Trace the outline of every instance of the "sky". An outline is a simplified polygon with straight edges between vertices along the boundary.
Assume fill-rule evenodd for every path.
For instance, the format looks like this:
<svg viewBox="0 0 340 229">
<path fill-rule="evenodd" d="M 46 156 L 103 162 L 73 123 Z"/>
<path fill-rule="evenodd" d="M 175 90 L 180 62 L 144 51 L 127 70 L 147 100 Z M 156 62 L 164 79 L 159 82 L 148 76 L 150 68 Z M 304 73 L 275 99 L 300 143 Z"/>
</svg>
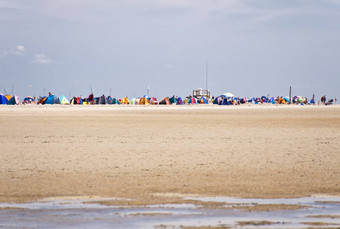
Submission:
<svg viewBox="0 0 340 229">
<path fill-rule="evenodd" d="M 49 91 L 58 95 L 87 97 L 91 91 L 97 96 L 104 94 L 119 98 L 125 97 L 140 97 L 145 95 L 149 86 L 150 95 L 160 98 L 173 95 L 184 96 L 190 95 L 194 89 L 207 87 L 215 96 L 228 92 L 240 97 L 271 96 L 287 96 L 291 85 L 293 95 L 300 95 L 311 98 L 313 94 L 318 97 L 325 95 L 329 98 L 340 97 L 340 0 L 288 0 L 282 1 L 262 0 L 115 0 L 0 0 L 0 93 L 18 94 L 21 99 L 29 95 L 34 96 L 46 95 Z"/>
</svg>

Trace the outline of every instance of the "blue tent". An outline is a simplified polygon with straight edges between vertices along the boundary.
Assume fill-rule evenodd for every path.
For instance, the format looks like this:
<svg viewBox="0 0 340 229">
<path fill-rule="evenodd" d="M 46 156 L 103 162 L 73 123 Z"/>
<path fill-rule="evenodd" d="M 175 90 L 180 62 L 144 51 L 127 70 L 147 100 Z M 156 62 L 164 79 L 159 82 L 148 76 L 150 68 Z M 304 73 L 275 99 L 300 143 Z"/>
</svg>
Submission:
<svg viewBox="0 0 340 229">
<path fill-rule="evenodd" d="M 19 97 L 16 95 L 14 96 L 9 100 L 7 104 L 10 105 L 15 105 L 19 104 Z"/>
<path fill-rule="evenodd" d="M 275 98 L 273 96 L 270 100 L 270 103 L 275 104 L 276 102 L 275 103 Z"/>
<path fill-rule="evenodd" d="M 221 101 L 220 99 L 219 105 L 230 105 L 228 103 L 228 99 L 225 97 L 221 97 Z"/>
<path fill-rule="evenodd" d="M 115 98 L 112 99 L 112 104 L 121 104 L 119 100 Z"/>
<path fill-rule="evenodd" d="M 174 103 L 177 104 L 177 100 L 175 96 L 174 96 L 169 99 L 169 100 L 172 105 Z"/>
<path fill-rule="evenodd" d="M 0 95 L 0 104 L 7 104 L 8 102 L 8 100 L 5 95 L 1 94 Z"/>
<path fill-rule="evenodd" d="M 45 104 L 60 104 L 60 100 L 54 95 L 50 95 L 47 99 Z"/>
<path fill-rule="evenodd" d="M 203 104 L 208 104 L 208 102 L 206 98 L 204 97 L 203 96 L 200 100 L 200 103 Z"/>
<path fill-rule="evenodd" d="M 180 97 L 178 97 L 177 101 L 177 105 L 183 105 L 184 103 L 182 98 Z"/>
<path fill-rule="evenodd" d="M 268 98 L 266 96 L 262 96 L 261 99 L 261 101 L 265 100 L 264 101 L 266 104 L 268 102 Z"/>
</svg>

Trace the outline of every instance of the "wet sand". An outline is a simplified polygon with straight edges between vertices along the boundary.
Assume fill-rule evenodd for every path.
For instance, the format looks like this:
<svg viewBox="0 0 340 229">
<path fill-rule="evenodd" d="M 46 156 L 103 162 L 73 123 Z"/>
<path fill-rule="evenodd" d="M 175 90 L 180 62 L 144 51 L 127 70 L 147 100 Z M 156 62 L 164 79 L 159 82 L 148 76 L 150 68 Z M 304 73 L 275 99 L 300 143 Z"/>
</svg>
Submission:
<svg viewBox="0 0 340 229">
<path fill-rule="evenodd" d="M 269 198 L 307 196 L 314 194 L 340 195 L 340 106 L 250 106 L 232 107 L 210 106 L 163 107 L 97 106 L 0 106 L 0 202 L 36 200 L 47 197 L 92 195 L 133 198 L 137 203 L 148 204 L 156 202 L 167 202 L 172 199 L 171 193 L 196 194 L 203 196 L 224 196 Z M 170 193 L 170 195 L 153 195 L 156 193 Z"/>
</svg>

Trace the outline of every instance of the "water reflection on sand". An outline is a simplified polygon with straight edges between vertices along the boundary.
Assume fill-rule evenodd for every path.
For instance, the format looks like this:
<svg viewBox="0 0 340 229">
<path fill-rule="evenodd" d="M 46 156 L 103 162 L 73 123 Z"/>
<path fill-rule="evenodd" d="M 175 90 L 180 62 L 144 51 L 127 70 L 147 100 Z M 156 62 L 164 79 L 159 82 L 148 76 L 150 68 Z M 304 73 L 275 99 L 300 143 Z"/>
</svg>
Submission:
<svg viewBox="0 0 340 229">
<path fill-rule="evenodd" d="M 210 226 L 214 227 L 243 228 L 261 227 L 270 228 L 306 228 L 315 226 L 319 228 L 340 227 L 340 197 L 322 196 L 282 199 L 246 199 L 226 197 L 194 197 L 183 197 L 183 199 L 193 203 L 134 206 L 113 206 L 97 203 L 104 203 L 108 201 L 117 200 L 117 198 L 74 198 L 46 199 L 31 203 L 0 203 L 0 228 L 35 228 L 39 227 L 44 228 L 133 228 L 184 228 L 188 226 Z M 286 208 L 286 206 L 298 206 L 295 208 Z M 265 208 L 258 208 L 258 206 L 265 206 Z"/>
</svg>

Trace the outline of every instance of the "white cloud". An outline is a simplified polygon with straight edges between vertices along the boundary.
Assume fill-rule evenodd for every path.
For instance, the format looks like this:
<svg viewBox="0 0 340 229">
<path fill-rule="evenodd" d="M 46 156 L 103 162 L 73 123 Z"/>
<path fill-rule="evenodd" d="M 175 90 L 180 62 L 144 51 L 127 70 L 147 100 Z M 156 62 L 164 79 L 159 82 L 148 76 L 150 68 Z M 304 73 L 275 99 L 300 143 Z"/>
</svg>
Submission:
<svg viewBox="0 0 340 229">
<path fill-rule="evenodd" d="M 49 58 L 43 53 L 38 53 L 40 54 L 36 54 L 34 60 L 32 61 L 33 63 L 48 64 L 52 62 L 53 61 Z"/>
<path fill-rule="evenodd" d="M 17 47 L 9 52 L 10 54 L 19 55 L 23 55 L 25 51 L 25 47 L 21 45 L 17 45 L 19 46 L 15 46 Z"/>
</svg>

